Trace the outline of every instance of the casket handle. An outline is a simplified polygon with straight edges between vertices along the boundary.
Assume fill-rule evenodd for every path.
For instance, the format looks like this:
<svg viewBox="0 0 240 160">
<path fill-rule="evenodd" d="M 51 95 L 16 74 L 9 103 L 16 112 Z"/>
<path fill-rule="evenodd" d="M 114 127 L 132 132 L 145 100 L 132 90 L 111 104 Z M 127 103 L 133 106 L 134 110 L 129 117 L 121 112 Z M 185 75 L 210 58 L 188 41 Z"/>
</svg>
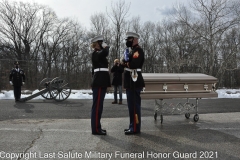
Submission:
<svg viewBox="0 0 240 160">
<path fill-rule="evenodd" d="M 207 92 L 208 88 L 208 84 L 204 84 L 204 88 Z"/>
<path fill-rule="evenodd" d="M 216 83 L 212 84 L 212 90 L 215 91 L 217 90 L 215 90 L 216 88 Z"/>
<path fill-rule="evenodd" d="M 165 82 L 163 85 L 163 89 L 166 93 L 167 88 L 167 84 Z"/>
<path fill-rule="evenodd" d="M 188 91 L 188 84 L 184 84 L 184 87 L 185 91 Z"/>
</svg>

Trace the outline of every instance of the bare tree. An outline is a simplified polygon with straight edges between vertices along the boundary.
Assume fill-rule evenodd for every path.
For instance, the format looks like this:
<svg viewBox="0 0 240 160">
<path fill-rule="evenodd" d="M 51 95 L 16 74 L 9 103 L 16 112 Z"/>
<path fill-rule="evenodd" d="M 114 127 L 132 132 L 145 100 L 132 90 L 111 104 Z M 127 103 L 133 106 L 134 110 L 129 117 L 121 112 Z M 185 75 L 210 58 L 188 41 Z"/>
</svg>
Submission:
<svg viewBox="0 0 240 160">
<path fill-rule="evenodd" d="M 0 30 L 1 44 L 7 51 L 5 57 L 12 59 L 16 59 L 20 61 L 23 61 L 22 65 L 26 71 L 27 79 L 28 84 L 32 84 L 34 83 L 32 78 L 30 78 L 35 70 L 33 72 L 31 65 L 31 61 L 39 57 L 38 53 L 41 39 L 45 33 L 49 30 L 49 27 L 55 17 L 55 13 L 48 8 L 34 3 L 32 4 L 28 3 L 16 2 L 11 2 L 4 0 L 0 2 Z"/>
<path fill-rule="evenodd" d="M 222 54 L 220 55 L 222 55 L 221 59 L 219 59 L 220 62 L 218 71 L 217 75 L 219 75 L 219 84 L 221 85 L 233 87 L 237 83 L 239 74 L 237 71 L 239 71 L 240 53 L 240 35 L 238 32 L 238 28 L 233 28 L 230 32 L 225 35 L 225 37 L 221 43 L 221 47 L 220 50 Z M 227 59 L 227 61 L 222 61 L 222 59 Z"/>
<path fill-rule="evenodd" d="M 62 47 L 60 58 L 61 56 L 61 62 L 59 68 L 61 68 L 61 75 L 65 75 L 66 79 L 69 83 L 71 82 L 74 84 L 81 84 L 83 87 L 86 83 L 86 82 L 90 81 L 89 78 L 90 78 L 85 71 L 90 70 L 89 67 L 90 59 L 89 52 L 89 47 L 86 46 L 85 33 L 86 31 L 76 22 L 72 22 L 72 26 L 71 30 L 64 41 L 60 42 Z M 72 78 L 73 76 L 74 74 L 74 78 Z"/>
<path fill-rule="evenodd" d="M 141 24 L 141 20 L 140 16 L 135 16 L 137 17 L 132 17 L 130 21 L 128 22 L 130 26 L 130 30 L 134 32 L 139 33 L 141 32 L 142 25 Z"/>
<path fill-rule="evenodd" d="M 107 31 L 107 30 L 109 27 L 109 22 L 107 18 L 104 13 L 97 13 L 93 15 L 91 15 L 90 19 L 92 28 L 91 29 L 92 34 L 99 35 L 105 35 Z"/>
<path fill-rule="evenodd" d="M 52 68 L 54 65 L 56 69 L 55 72 L 56 76 L 59 74 L 58 71 L 57 67 L 59 63 L 59 59 L 61 51 L 63 48 L 62 43 L 67 40 L 67 38 L 71 31 L 73 23 L 68 19 L 62 19 L 57 21 L 55 21 L 57 22 L 53 25 L 51 30 L 45 34 L 42 40 L 41 44 L 41 48 L 42 56 L 45 62 L 47 62 L 46 69 L 45 67 L 44 77 L 49 77 L 53 76 L 52 73 Z"/>
<path fill-rule="evenodd" d="M 207 73 L 211 75 L 216 75 L 216 71 L 215 71 L 217 59 L 219 58 L 218 50 L 220 42 L 223 38 L 226 32 L 237 24 L 238 24 L 237 16 L 232 14 L 232 9 L 234 6 L 227 0 L 192 0 L 192 6 L 193 12 L 197 14 L 190 14 L 186 7 L 182 6 L 178 8 L 178 15 L 177 19 L 179 23 L 187 25 L 190 29 L 196 33 L 202 40 L 202 42 L 205 46 L 205 52 L 207 53 L 206 62 L 207 60 L 206 67 L 208 69 Z M 198 15 L 192 18 L 190 15 Z"/>
<path fill-rule="evenodd" d="M 121 53 L 120 47 L 122 40 L 123 42 L 122 35 L 124 34 L 123 31 L 123 26 L 125 23 L 126 19 L 128 15 L 128 12 L 130 7 L 130 3 L 128 4 L 126 4 L 124 0 L 120 0 L 111 5 L 113 6 L 112 7 L 109 14 L 107 11 L 107 13 L 113 25 L 114 33 L 114 39 L 115 41 L 113 45 L 114 45 L 113 51 L 115 56 L 115 58 L 120 57 Z"/>
<path fill-rule="evenodd" d="M 102 35 L 104 36 L 104 40 L 109 44 L 111 44 L 113 40 L 112 38 L 113 34 L 113 33 L 109 26 L 110 26 L 109 21 L 105 14 L 103 13 L 97 13 L 93 15 L 92 15 L 90 19 L 91 21 L 91 28 L 89 33 L 88 34 L 90 40 L 90 36 L 92 38 L 97 35 Z"/>
</svg>

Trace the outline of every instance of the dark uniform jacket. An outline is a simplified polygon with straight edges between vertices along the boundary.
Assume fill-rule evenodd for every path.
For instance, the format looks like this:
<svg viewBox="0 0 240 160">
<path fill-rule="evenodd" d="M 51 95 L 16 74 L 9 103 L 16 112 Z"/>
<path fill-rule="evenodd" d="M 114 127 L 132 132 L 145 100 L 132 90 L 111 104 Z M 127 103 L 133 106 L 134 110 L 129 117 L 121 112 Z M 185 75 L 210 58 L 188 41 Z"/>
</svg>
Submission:
<svg viewBox="0 0 240 160">
<path fill-rule="evenodd" d="M 23 70 L 19 68 L 17 69 L 15 68 L 14 67 L 10 73 L 9 80 L 10 82 L 11 80 L 14 86 L 22 86 L 22 82 L 25 82 L 25 74 Z"/>
<path fill-rule="evenodd" d="M 111 69 L 112 74 L 113 72 L 113 76 L 112 85 L 113 85 L 117 86 L 122 85 L 122 74 L 124 70 L 123 66 L 122 65 L 116 66 L 118 65 L 114 65 Z"/>
<path fill-rule="evenodd" d="M 111 87 L 110 76 L 109 72 L 107 71 L 102 71 L 94 72 L 94 69 L 101 68 L 108 68 L 108 61 L 106 57 L 108 56 L 109 52 L 109 47 L 105 47 L 104 49 L 100 50 L 95 50 L 92 54 L 92 73 L 93 77 L 91 86 L 92 88 L 99 87 Z"/>
<path fill-rule="evenodd" d="M 129 55 L 129 68 L 132 69 L 142 69 L 143 64 L 145 59 L 144 57 L 144 53 L 141 47 L 137 45 L 135 45 L 132 49 L 132 50 Z M 145 87 L 145 83 L 143 78 L 142 76 L 142 72 L 137 72 L 138 76 L 137 81 L 135 82 L 133 82 L 131 75 L 129 71 L 125 70 L 124 73 L 124 88 L 127 89 L 133 89 L 133 83 L 135 83 L 135 88 L 141 88 Z"/>
</svg>

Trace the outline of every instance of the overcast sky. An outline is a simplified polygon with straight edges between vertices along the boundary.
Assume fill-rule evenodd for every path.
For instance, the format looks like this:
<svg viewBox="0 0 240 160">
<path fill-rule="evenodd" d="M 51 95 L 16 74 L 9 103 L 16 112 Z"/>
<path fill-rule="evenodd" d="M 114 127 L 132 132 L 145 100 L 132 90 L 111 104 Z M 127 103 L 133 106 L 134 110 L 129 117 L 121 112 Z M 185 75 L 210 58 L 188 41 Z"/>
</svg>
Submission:
<svg viewBox="0 0 240 160">
<path fill-rule="evenodd" d="M 94 14 L 94 13 L 98 13 L 101 12 L 106 13 L 106 9 L 110 10 L 112 4 L 113 4 L 118 1 L 116 0 L 10 0 L 12 1 L 35 2 L 37 3 L 46 5 L 53 9 L 56 13 L 59 18 L 63 18 L 68 17 L 76 19 L 80 22 L 83 26 L 88 27 L 90 26 L 90 16 Z M 152 21 L 155 22 L 160 20 L 160 22 L 163 18 L 167 18 L 168 13 L 172 11 L 174 5 L 176 5 L 180 3 L 183 4 L 187 5 L 190 1 L 191 0 L 125 0 L 126 4 L 132 3 L 131 4 L 129 12 L 129 17 L 138 16 L 140 16 L 142 22 L 148 21 Z"/>
</svg>

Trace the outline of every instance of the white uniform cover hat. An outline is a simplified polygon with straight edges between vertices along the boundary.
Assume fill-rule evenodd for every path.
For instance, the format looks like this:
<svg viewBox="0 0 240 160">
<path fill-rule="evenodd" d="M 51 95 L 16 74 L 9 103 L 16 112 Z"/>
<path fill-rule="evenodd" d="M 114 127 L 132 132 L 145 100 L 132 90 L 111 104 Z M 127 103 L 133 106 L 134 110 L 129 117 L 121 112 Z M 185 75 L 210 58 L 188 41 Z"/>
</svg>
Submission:
<svg viewBox="0 0 240 160">
<path fill-rule="evenodd" d="M 139 34 L 138 34 L 134 32 L 126 32 L 126 39 L 130 37 L 139 38 L 140 37 Z"/>
<path fill-rule="evenodd" d="M 91 43 L 93 43 L 99 41 L 103 41 L 103 37 L 104 36 L 100 35 L 98 36 L 97 36 L 91 39 Z"/>
</svg>

